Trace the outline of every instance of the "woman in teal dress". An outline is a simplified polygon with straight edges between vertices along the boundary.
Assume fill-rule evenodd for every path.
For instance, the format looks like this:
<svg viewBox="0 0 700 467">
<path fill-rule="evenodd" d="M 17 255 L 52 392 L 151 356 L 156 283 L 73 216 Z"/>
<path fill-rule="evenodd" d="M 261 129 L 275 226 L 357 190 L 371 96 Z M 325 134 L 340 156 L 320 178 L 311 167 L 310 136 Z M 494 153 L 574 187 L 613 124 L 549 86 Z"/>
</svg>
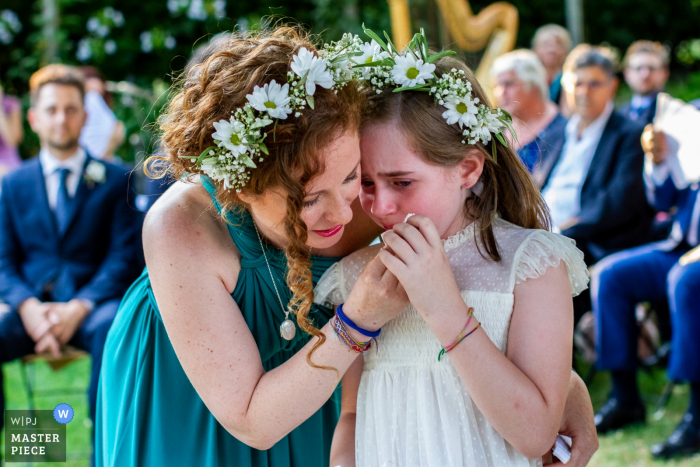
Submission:
<svg viewBox="0 0 700 467">
<path fill-rule="evenodd" d="M 219 466 L 328 467 L 333 431 L 339 419 L 339 398 L 334 396 L 338 381 L 359 355 L 338 340 L 329 339 L 307 359 L 317 339 L 298 328 L 327 336 L 332 310 L 314 306 L 308 315 L 321 332 L 296 319 L 310 308 L 313 285 L 333 262 L 368 242 L 378 234 L 366 217 L 353 219 L 353 204 L 359 191 L 359 123 L 362 97 L 351 84 L 337 91 L 316 87 L 315 107 L 277 123 L 274 137 L 265 139 L 270 156 L 257 164 L 241 194 L 201 175 L 191 183 L 177 183 L 152 207 L 144 226 L 144 248 L 148 267 L 127 292 L 107 339 L 99 389 L 96 428 L 96 462 L 98 466 Z M 231 111 L 243 106 L 253 87 L 275 80 L 284 84 L 292 57 L 302 46 L 313 52 L 313 46 L 291 29 L 280 29 L 267 36 L 219 41 L 200 66 L 191 69 L 182 91 L 171 100 L 163 124 L 163 143 L 178 176 L 202 172 L 187 156 L 197 157 L 212 142 L 212 123 L 230 117 Z M 352 319 L 373 330 L 399 312 L 405 302 L 396 282 L 375 267 L 372 288 L 361 293 L 380 310 L 367 306 Z M 290 341 L 279 335 L 288 302 L 296 302 L 297 313 L 289 315 L 297 332 Z M 377 296 L 382 280 L 386 284 L 383 301 Z M 293 292 L 286 283 L 297 284 Z"/>
</svg>

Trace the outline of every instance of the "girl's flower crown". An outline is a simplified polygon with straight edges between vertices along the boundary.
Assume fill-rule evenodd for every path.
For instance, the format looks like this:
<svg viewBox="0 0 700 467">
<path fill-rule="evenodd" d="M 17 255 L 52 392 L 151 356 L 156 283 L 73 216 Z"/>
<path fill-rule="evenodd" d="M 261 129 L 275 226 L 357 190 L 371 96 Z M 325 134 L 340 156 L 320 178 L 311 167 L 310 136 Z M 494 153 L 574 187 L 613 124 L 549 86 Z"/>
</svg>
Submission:
<svg viewBox="0 0 700 467">
<path fill-rule="evenodd" d="M 441 114 L 448 124 L 458 124 L 464 137 L 462 143 L 476 144 L 478 141 L 485 145 L 492 141 L 492 134 L 503 146 L 508 146 L 504 132 L 507 128 L 514 139 L 517 139 L 513 128 L 511 115 L 503 109 L 492 109 L 481 103 L 479 99 L 472 96 L 472 85 L 466 78 L 464 71 L 452 68 L 449 73 L 444 73 L 438 78 L 435 73 L 436 67 L 434 63 L 443 57 L 455 54 L 454 50 L 430 54 L 424 30 L 414 36 L 403 55 L 399 53 L 385 31 L 386 43 L 377 34 L 363 27 L 364 31 L 372 39 L 371 43 L 363 45 L 363 50 L 373 50 L 373 56 L 365 63 L 354 65 L 359 68 L 365 68 L 362 78 L 372 86 L 378 94 L 382 92 L 382 88 L 396 86 L 393 92 L 410 91 L 422 91 L 434 96 L 435 101 L 447 110 Z M 492 157 L 496 160 L 496 145 L 492 144 Z"/>
<path fill-rule="evenodd" d="M 492 141 L 492 135 L 506 147 L 504 129 L 508 129 L 515 139 L 511 115 L 503 109 L 491 109 L 472 97 L 472 87 L 462 71 L 454 69 L 438 78 L 435 74 L 435 62 L 441 58 L 456 53 L 449 50 L 430 55 L 424 30 L 414 36 L 404 55 L 400 54 L 385 32 L 387 43 L 371 30 L 363 29 L 372 42 L 364 42 L 356 35 L 344 34 L 341 40 L 327 44 L 316 55 L 303 47 L 293 58 L 287 77 L 287 82 L 282 85 L 273 80 L 262 87 L 256 86 L 243 107 L 233 111 L 229 120 L 221 120 L 213 124 L 216 131 L 212 136 L 216 144 L 207 148 L 198 156 L 179 156 L 183 158 L 196 159 L 196 166 L 214 181 L 222 182 L 224 189 L 233 188 L 239 193 L 250 179 L 250 170 L 257 168 L 255 161 L 260 162 L 269 154 L 264 141 L 268 135 L 263 129 L 294 113 L 297 118 L 307 105 L 314 110 L 314 94 L 317 86 L 337 91 L 352 80 L 367 82 L 378 94 L 385 88 L 396 86 L 393 92 L 408 91 L 422 91 L 434 96 L 437 103 L 447 110 L 442 114 L 448 124 L 458 124 L 464 137 L 462 143 L 475 144 L 479 141 L 485 145 Z M 492 156 L 496 159 L 496 146 L 492 143 Z"/>
</svg>

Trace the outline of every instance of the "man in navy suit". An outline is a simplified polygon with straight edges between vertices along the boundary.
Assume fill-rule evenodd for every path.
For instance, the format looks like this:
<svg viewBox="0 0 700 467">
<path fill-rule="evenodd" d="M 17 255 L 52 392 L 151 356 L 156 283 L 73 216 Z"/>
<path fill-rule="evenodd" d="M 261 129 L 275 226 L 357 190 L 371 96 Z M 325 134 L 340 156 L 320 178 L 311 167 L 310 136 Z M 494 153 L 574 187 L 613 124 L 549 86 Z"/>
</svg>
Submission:
<svg viewBox="0 0 700 467">
<path fill-rule="evenodd" d="M 667 211 L 673 207 L 678 208 L 671 233 L 667 240 L 614 254 L 601 261 L 596 267 L 592 282 L 593 305 L 597 329 L 596 343 L 599 368 L 611 370 L 613 385 L 612 396 L 595 417 L 598 434 L 644 420 L 645 415 L 636 380 L 637 364 L 637 325 L 635 317 L 635 304 L 645 301 L 667 301 L 671 314 L 672 341 L 668 372 L 669 379 L 676 381 L 691 381 L 691 396 L 688 411 L 675 431 L 664 443 L 651 447 L 654 457 L 666 458 L 678 455 L 689 455 L 700 451 L 700 303 L 697 296 L 700 289 L 700 200 L 698 183 L 688 184 L 677 158 L 672 155 L 666 156 L 663 135 L 646 138 L 650 131 L 644 135 L 647 154 L 645 173 L 649 200 L 659 210 Z"/>
<path fill-rule="evenodd" d="M 127 204 L 128 173 L 118 166 L 93 159 L 77 143 L 85 121 L 83 76 L 76 69 L 62 65 L 50 65 L 36 72 L 30 82 L 32 105 L 27 117 L 41 144 L 41 153 L 3 178 L 0 194 L 0 300 L 10 305 L 10 311 L 0 315 L 0 364 L 35 352 L 50 351 L 57 355 L 61 346 L 69 344 L 90 352 L 93 361 L 89 392 L 90 414 L 94 416 L 97 386 L 104 342 L 122 296 L 137 275 L 142 255 L 140 241 L 141 215 Z M 0 414 L 4 408 L 4 396 L 0 392 Z"/>
<path fill-rule="evenodd" d="M 574 91 L 575 112 L 565 127 L 559 130 L 560 135 L 549 135 L 558 144 L 534 171 L 533 176 L 542 189 L 542 194 L 551 212 L 554 228 L 577 242 L 577 246 L 584 252 L 587 264 L 592 264 L 613 252 L 645 243 L 648 239 L 653 213 L 646 200 L 643 173 L 644 156 L 640 141 L 643 128 L 614 111 L 612 101 L 618 85 L 613 63 L 605 49 L 585 45 L 576 47 L 565 64 L 565 85 Z"/>
<path fill-rule="evenodd" d="M 669 52 L 660 42 L 644 41 L 635 41 L 627 50 L 624 60 L 624 76 L 626 81 L 633 93 L 632 100 L 620 108 L 620 113 L 632 120 L 643 125 L 652 123 L 656 112 L 656 100 L 659 92 L 663 91 L 669 76 L 668 64 L 669 60 Z"/>
</svg>

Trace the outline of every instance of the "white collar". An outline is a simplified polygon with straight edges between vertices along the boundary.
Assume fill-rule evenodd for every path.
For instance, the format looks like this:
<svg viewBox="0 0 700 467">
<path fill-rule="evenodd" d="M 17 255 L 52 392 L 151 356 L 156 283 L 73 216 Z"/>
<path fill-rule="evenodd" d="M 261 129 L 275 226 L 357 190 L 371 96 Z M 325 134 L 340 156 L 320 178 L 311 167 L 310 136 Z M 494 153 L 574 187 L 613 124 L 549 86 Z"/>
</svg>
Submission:
<svg viewBox="0 0 700 467">
<path fill-rule="evenodd" d="M 580 114 L 574 114 L 570 119 L 566 126 L 566 134 L 567 140 L 574 137 L 576 141 L 590 135 L 601 134 L 604 130 L 604 128 L 608 121 L 614 109 L 612 101 L 607 103 L 605 108 L 601 114 L 587 127 L 581 132 L 581 138 L 578 137 L 578 128 L 581 118 Z"/>
<path fill-rule="evenodd" d="M 71 174 L 78 175 L 82 172 L 87 156 L 87 155 L 83 148 L 79 147 L 75 153 L 66 160 L 59 160 L 49 152 L 49 150 L 42 148 L 39 154 L 39 158 L 42 168 L 44 176 L 52 175 L 58 168 L 70 168 Z"/>
</svg>

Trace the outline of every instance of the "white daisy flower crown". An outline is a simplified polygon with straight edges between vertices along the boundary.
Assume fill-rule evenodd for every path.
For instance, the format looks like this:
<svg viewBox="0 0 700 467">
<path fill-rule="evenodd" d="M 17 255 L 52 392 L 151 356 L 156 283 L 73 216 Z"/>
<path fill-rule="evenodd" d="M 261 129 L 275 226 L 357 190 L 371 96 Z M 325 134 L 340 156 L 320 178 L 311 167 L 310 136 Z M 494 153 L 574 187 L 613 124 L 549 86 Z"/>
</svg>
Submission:
<svg viewBox="0 0 700 467">
<path fill-rule="evenodd" d="M 281 84 L 273 80 L 262 87 L 256 85 L 252 93 L 246 96 L 248 101 L 242 108 L 236 109 L 228 120 L 221 120 L 213 124 L 216 132 L 211 134 L 216 144 L 205 149 L 200 156 L 179 156 L 196 160 L 196 166 L 208 177 L 223 184 L 224 189 L 234 189 L 239 193 L 250 178 L 250 171 L 257 168 L 255 161 L 262 162 L 269 153 L 264 141 L 268 135 L 264 128 L 274 124 L 273 133 L 279 120 L 285 120 L 292 112 L 297 118 L 307 105 L 313 110 L 316 85 L 336 91 L 352 80 L 365 82 L 379 93 L 385 88 L 396 86 L 393 92 L 408 91 L 422 91 L 434 96 L 436 102 L 447 110 L 442 115 L 450 125 L 457 123 L 463 131 L 463 143 L 475 144 L 479 141 L 485 145 L 492 141 L 492 135 L 506 147 L 504 129 L 508 129 L 515 139 L 511 114 L 501 109 L 491 109 L 472 97 L 472 88 L 463 71 L 454 69 L 438 78 L 435 74 L 436 67 L 433 63 L 441 58 L 456 53 L 449 50 L 430 55 L 424 31 L 415 35 L 403 55 L 399 53 L 385 31 L 386 43 L 371 30 L 363 29 L 372 41 L 364 42 L 356 35 L 344 34 L 341 40 L 327 44 L 315 54 L 304 47 L 293 57 L 286 83 Z M 496 159 L 496 146 L 492 143 L 492 156 Z"/>
</svg>

